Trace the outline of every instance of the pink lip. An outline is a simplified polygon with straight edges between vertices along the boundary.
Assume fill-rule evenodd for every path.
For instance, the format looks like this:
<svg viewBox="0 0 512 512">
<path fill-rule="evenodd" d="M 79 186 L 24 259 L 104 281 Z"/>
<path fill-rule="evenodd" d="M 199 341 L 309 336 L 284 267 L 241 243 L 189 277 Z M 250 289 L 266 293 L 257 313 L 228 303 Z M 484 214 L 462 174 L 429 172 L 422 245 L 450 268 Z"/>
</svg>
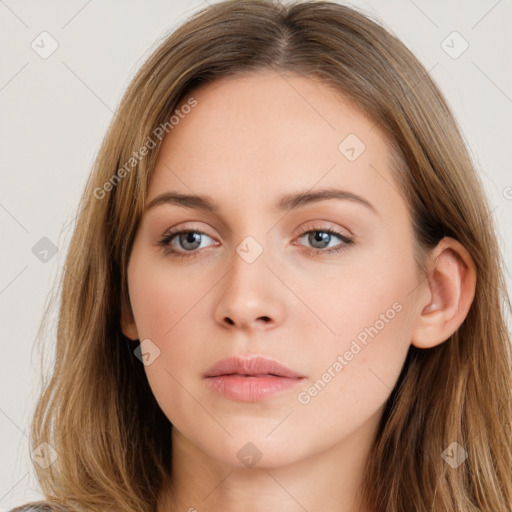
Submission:
<svg viewBox="0 0 512 512">
<path fill-rule="evenodd" d="M 229 398 L 240 401 L 255 402 L 263 399 L 277 392 L 292 388 L 303 380 L 304 376 L 275 361 L 259 356 L 249 358 L 231 357 L 219 361 L 208 370 L 203 376 L 214 391 Z"/>
</svg>

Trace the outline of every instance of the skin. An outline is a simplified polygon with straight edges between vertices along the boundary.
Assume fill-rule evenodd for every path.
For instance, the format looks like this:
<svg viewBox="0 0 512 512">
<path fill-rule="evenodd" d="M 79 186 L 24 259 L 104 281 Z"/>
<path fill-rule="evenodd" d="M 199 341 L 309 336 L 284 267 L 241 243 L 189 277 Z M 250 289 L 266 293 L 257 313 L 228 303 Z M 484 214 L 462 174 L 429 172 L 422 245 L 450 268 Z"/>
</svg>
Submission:
<svg viewBox="0 0 512 512">
<path fill-rule="evenodd" d="M 360 502 L 363 471 L 385 403 L 398 378 L 410 345 L 428 349 L 446 340 L 464 320 L 474 295 L 475 273 L 471 258 L 459 243 L 446 237 L 429 255 L 429 276 L 423 279 L 414 261 L 411 216 L 391 174 L 388 142 L 370 120 L 340 94 L 313 79 L 268 71 L 217 80 L 193 92 L 198 104 L 164 139 L 147 194 L 147 204 L 164 191 L 208 195 L 220 206 L 217 214 L 167 203 L 146 210 L 136 235 L 127 273 L 132 312 L 122 318 L 123 333 L 131 339 L 150 340 L 161 352 L 145 369 L 154 396 L 172 424 L 173 470 L 167 487 L 162 490 L 158 511 L 300 511 L 365 511 Z M 238 402 L 217 394 L 207 387 L 200 375 L 220 359 L 233 355 L 264 355 L 306 376 L 299 386 L 257 402 Z M 375 210 L 351 200 L 327 199 L 284 212 L 273 206 L 283 194 L 334 187 L 362 196 Z M 401 308 L 338 373 L 332 364 L 351 347 L 352 342 L 367 327 L 373 326 L 394 305 Z M 157 243 L 169 228 L 192 229 L 204 233 L 200 246 L 175 236 L 171 245 L 178 251 L 194 255 L 176 259 Z M 350 162 L 337 147 L 350 134 L 355 134 L 367 147 L 356 160 Z M 264 251 L 250 264 L 235 251 L 250 235 Z M 246 467 L 236 453 L 250 441 L 262 455 L 253 467 Z M 331 380 L 305 404 L 297 399 L 331 368 Z M 335 235 L 315 243 L 314 235 L 329 227 L 354 240 L 348 245 Z M 321 254 L 323 250 L 344 245 L 340 253 Z M 320 252 L 308 255 L 307 248 Z"/>
</svg>

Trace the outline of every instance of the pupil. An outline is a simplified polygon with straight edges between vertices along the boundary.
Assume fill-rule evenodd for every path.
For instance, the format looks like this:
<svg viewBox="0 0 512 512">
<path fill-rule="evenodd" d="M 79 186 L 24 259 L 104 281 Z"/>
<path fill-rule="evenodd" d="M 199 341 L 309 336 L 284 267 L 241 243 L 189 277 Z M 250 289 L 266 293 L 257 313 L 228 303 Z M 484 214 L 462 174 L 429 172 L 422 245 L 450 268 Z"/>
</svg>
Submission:
<svg viewBox="0 0 512 512">
<path fill-rule="evenodd" d="M 325 242 L 327 245 L 329 241 L 328 239 L 330 236 L 330 234 L 325 232 L 318 231 L 313 233 L 313 240 L 315 243 L 318 242 Z M 314 245 L 313 242 L 312 245 Z"/>
<path fill-rule="evenodd" d="M 202 236 L 198 233 L 189 232 L 184 235 L 185 239 L 185 242 L 184 247 L 187 247 L 187 244 L 193 244 L 197 241 L 200 245 L 200 239 L 199 237 Z M 196 240 L 193 239 L 197 237 L 199 239 L 195 241 Z M 194 248 L 198 248 L 196 247 L 191 247 Z"/>
</svg>

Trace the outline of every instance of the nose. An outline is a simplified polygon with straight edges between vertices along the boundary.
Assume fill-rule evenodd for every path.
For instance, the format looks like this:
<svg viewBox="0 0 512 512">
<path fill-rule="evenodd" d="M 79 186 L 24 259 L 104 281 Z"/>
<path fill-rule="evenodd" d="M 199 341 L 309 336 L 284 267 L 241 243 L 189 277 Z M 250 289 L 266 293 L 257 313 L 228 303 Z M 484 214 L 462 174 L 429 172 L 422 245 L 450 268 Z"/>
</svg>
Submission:
<svg viewBox="0 0 512 512">
<path fill-rule="evenodd" d="M 219 284 L 220 295 L 216 305 L 215 320 L 225 328 L 251 330 L 267 330 L 273 328 L 281 323 L 284 315 L 284 302 L 287 289 L 276 275 L 278 274 L 274 268 L 269 268 L 271 263 L 267 255 L 267 250 L 263 249 L 262 253 L 253 261 L 244 257 L 244 251 L 234 251 L 231 260 L 231 268 Z"/>
</svg>

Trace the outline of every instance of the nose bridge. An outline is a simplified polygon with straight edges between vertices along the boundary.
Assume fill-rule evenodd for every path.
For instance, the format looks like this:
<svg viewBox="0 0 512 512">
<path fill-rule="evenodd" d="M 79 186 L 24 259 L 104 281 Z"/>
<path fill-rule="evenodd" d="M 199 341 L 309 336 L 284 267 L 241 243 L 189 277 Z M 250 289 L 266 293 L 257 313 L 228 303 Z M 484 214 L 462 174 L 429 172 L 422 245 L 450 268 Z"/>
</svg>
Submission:
<svg viewBox="0 0 512 512">
<path fill-rule="evenodd" d="M 216 318 L 220 322 L 247 327 L 256 321 L 277 322 L 281 314 L 280 298 L 275 278 L 267 266 L 271 266 L 271 250 L 268 246 L 269 238 L 264 229 L 260 229 L 257 234 L 245 235 L 242 239 L 234 248 L 230 263 L 230 270 L 226 276 L 222 288 L 222 292 L 217 305 Z"/>
<path fill-rule="evenodd" d="M 266 237 L 263 241 L 263 235 L 246 235 L 234 248 L 234 252 L 231 259 L 231 270 L 228 278 L 231 287 L 237 290 L 237 293 L 249 296 L 256 293 L 260 294 L 266 289 L 268 289 L 268 279 L 271 273 L 267 267 L 270 263 L 270 250 Z"/>
<path fill-rule="evenodd" d="M 241 260 L 248 265 L 251 265 L 259 259 L 261 265 L 261 260 L 265 261 L 268 257 L 268 238 L 265 234 L 257 234 L 258 238 L 252 235 L 248 235 L 236 246 L 235 251 Z M 264 235 L 266 239 L 261 239 Z M 265 252 L 265 257 L 261 257 Z"/>
<path fill-rule="evenodd" d="M 233 271 L 240 268 L 242 274 L 244 268 L 251 273 L 250 269 L 255 265 L 260 271 L 270 273 L 268 269 L 265 268 L 265 264 L 270 264 L 272 257 L 272 249 L 271 245 L 275 242 L 275 230 L 270 229 L 273 223 L 271 218 L 262 215 L 262 208 L 261 201 L 249 201 L 239 209 L 236 221 L 234 224 L 235 242 L 233 246 L 234 253 L 231 263 L 234 266 Z"/>
</svg>

